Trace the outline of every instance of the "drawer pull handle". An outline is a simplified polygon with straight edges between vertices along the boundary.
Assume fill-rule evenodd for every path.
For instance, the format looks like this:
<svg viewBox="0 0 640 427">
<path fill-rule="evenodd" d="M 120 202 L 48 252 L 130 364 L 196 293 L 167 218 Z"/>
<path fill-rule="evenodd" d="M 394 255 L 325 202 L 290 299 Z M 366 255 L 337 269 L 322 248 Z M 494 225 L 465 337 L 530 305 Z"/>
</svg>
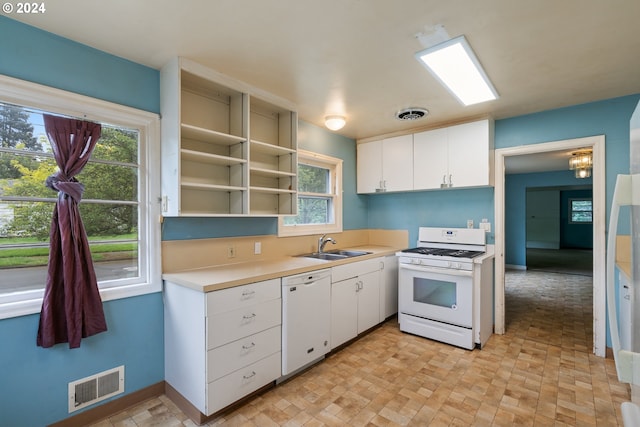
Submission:
<svg viewBox="0 0 640 427">
<path fill-rule="evenodd" d="M 242 298 L 244 298 L 244 299 L 253 297 L 255 295 L 255 291 L 251 290 L 253 291 L 243 291 L 242 294 Z"/>
<path fill-rule="evenodd" d="M 245 380 L 249 380 L 250 379 L 256 375 L 256 372 L 255 371 L 251 371 L 253 372 L 249 375 L 243 375 L 243 377 Z"/>
<path fill-rule="evenodd" d="M 243 315 L 243 319 L 246 320 L 251 320 L 257 316 L 255 315 L 257 314 L 253 313 L 250 315 Z"/>
<path fill-rule="evenodd" d="M 242 345 L 242 349 L 244 350 L 248 350 L 251 349 L 257 345 L 253 342 L 249 345 Z"/>
</svg>

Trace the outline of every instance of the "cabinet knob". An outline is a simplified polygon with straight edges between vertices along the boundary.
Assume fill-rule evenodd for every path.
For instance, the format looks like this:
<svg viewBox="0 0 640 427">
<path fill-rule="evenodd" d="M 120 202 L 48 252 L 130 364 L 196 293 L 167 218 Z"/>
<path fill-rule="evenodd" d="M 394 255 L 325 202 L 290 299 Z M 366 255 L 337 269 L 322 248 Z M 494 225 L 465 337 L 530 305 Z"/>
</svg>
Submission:
<svg viewBox="0 0 640 427">
<path fill-rule="evenodd" d="M 243 315 L 243 319 L 249 321 L 247 320 L 251 320 L 253 319 L 257 316 L 255 315 L 257 314 L 253 313 L 250 315 Z"/>
<path fill-rule="evenodd" d="M 252 371 L 251 374 L 247 375 L 243 375 L 243 378 L 246 380 L 250 379 L 255 376 L 256 376 L 256 372 L 254 371 Z"/>
</svg>

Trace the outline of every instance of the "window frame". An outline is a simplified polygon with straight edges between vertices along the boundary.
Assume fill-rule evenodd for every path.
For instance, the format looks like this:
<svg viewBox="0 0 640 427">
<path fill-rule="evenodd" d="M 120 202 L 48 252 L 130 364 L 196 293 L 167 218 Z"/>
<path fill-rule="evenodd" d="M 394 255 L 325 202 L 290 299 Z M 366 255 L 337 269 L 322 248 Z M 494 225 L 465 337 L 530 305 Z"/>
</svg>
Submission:
<svg viewBox="0 0 640 427">
<path fill-rule="evenodd" d="M 569 224 L 577 225 L 582 224 L 586 225 L 593 224 L 593 199 L 586 197 L 580 197 L 576 198 L 569 198 L 568 216 L 568 220 Z M 587 201 L 591 202 L 591 221 L 573 221 L 573 201 Z M 575 211 L 578 212 L 588 212 L 586 211 Z"/>
<path fill-rule="evenodd" d="M 316 234 L 335 233 L 343 231 L 343 200 L 342 171 L 343 161 L 344 160 L 319 153 L 298 149 L 298 164 L 302 164 L 329 169 L 331 177 L 331 195 L 332 201 L 334 222 L 329 224 L 320 224 L 284 225 L 284 216 L 278 216 L 278 237 L 310 235 Z M 306 194 L 298 191 L 297 196 Z"/>
<path fill-rule="evenodd" d="M 160 172 L 160 126 L 159 115 L 106 101 L 6 76 L 0 74 L 0 101 L 8 103 L 74 117 L 136 129 L 139 133 L 139 227 L 138 234 L 139 244 L 138 251 L 146 255 L 139 257 L 139 267 L 140 275 L 138 281 L 125 280 L 121 286 L 110 285 L 99 289 L 102 301 L 107 301 L 158 292 L 162 291 L 161 268 L 161 238 L 160 221 L 155 219 L 161 218 L 160 205 L 160 189 L 159 180 Z M 16 317 L 40 312 L 44 290 L 44 284 L 42 289 L 0 295 L 0 319 Z"/>
</svg>

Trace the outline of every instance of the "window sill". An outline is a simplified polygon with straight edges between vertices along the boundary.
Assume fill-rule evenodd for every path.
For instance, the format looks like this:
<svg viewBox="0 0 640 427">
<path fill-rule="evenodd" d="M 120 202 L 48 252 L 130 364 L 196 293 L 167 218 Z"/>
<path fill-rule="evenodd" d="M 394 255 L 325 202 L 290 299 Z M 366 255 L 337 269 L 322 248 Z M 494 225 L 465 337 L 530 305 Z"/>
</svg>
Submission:
<svg viewBox="0 0 640 427">
<path fill-rule="evenodd" d="M 325 225 L 307 226 L 303 225 L 281 226 L 278 227 L 278 237 L 283 237 L 298 236 L 320 234 L 334 233 L 338 233 L 343 231 L 342 226 L 337 224 L 331 224 L 329 225 Z"/>
<path fill-rule="evenodd" d="M 143 283 L 104 289 L 100 290 L 102 302 L 110 301 L 125 298 L 154 293 L 162 291 L 162 282 L 160 278 L 151 283 Z M 37 298 L 28 299 L 0 304 L 0 320 L 40 313 L 42 305 L 42 297 Z"/>
</svg>

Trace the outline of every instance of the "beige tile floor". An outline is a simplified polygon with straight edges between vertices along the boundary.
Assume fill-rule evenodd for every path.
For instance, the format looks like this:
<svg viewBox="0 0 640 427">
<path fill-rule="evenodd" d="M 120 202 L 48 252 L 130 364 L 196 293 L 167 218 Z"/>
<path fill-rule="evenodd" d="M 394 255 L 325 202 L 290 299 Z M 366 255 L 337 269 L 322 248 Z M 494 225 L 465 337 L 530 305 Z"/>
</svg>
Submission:
<svg viewBox="0 0 640 427">
<path fill-rule="evenodd" d="M 306 372 L 256 398 L 242 407 L 211 422 L 209 426 L 442 426 L 621 426 L 620 403 L 630 398 L 627 386 L 617 382 L 613 361 L 592 355 L 592 278 L 587 276 L 533 272 L 508 272 L 506 285 L 507 329 L 505 335 L 493 335 L 483 349 L 469 351 L 399 332 L 396 321 L 392 320 Z M 148 426 L 195 426 L 166 396 L 160 396 L 98 423 L 93 427 Z"/>
</svg>

